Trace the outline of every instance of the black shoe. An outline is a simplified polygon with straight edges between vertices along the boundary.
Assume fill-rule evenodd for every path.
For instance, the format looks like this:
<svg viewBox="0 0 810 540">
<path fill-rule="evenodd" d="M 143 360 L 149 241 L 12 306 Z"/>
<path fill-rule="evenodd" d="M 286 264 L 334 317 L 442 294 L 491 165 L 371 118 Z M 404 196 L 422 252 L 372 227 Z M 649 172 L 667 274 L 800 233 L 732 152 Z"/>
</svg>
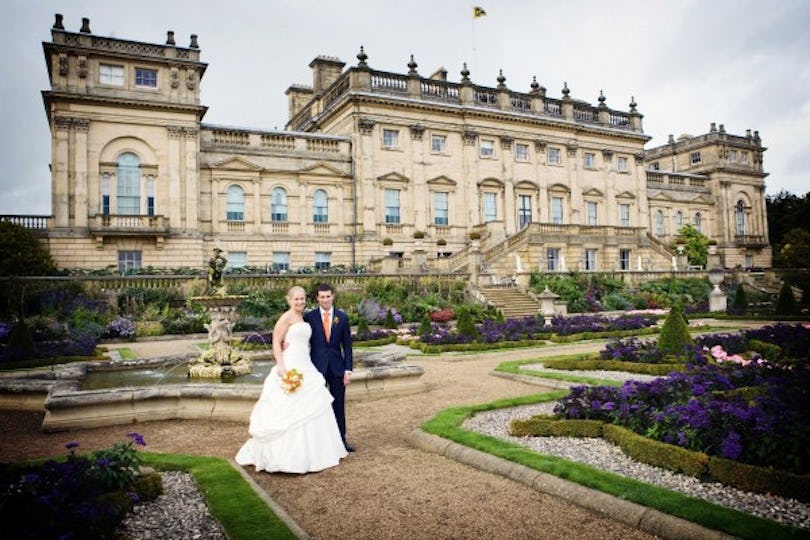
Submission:
<svg viewBox="0 0 810 540">
<path fill-rule="evenodd" d="M 346 442 L 345 447 L 346 451 L 349 452 L 355 452 L 355 447 L 347 443 Z"/>
</svg>

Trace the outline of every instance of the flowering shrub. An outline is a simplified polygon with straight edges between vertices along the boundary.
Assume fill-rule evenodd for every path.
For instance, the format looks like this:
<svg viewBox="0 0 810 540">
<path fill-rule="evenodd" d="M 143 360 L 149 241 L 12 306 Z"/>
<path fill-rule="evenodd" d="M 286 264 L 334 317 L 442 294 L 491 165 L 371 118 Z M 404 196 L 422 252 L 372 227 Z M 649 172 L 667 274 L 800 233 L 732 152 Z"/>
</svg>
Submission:
<svg viewBox="0 0 810 540">
<path fill-rule="evenodd" d="M 36 465 L 0 465 L 0 506 L 2 510 L 4 535 L 9 538 L 112 538 L 114 530 L 134 504 L 143 498 L 152 498 L 158 495 L 160 490 L 152 491 L 140 485 L 140 460 L 134 445 L 145 445 L 143 437 L 135 432 L 127 434 L 132 440 L 85 455 L 76 455 L 77 441 L 66 444 L 69 453 L 65 461 L 50 460 Z"/>
<path fill-rule="evenodd" d="M 609 340 L 605 347 L 600 353 L 600 358 L 605 359 L 629 362 L 646 363 L 664 363 L 666 355 L 658 349 L 655 341 L 651 340 L 642 341 L 634 336 L 626 340 L 618 339 Z"/>
<path fill-rule="evenodd" d="M 107 324 L 104 335 L 107 337 L 135 338 L 135 325 L 131 319 L 124 317 L 118 316 Z"/>
<path fill-rule="evenodd" d="M 628 381 L 620 388 L 608 386 L 577 386 L 556 406 L 555 413 L 563 418 L 580 419 L 597 419 L 623 426 L 645 436 L 671 444 L 758 466 L 769 466 L 803 475 L 810 469 L 810 432 L 806 427 L 810 422 L 810 411 L 806 406 L 806 389 L 810 383 L 810 371 L 775 369 L 771 366 L 728 362 L 720 364 L 690 362 L 685 373 L 674 373 L 650 382 Z"/>
<path fill-rule="evenodd" d="M 384 307 L 373 299 L 369 298 L 364 300 L 357 305 L 357 310 L 358 314 L 371 324 L 381 324 L 385 321 L 387 312 L 390 310 L 395 324 L 402 324 L 403 319 L 396 309 Z"/>
<path fill-rule="evenodd" d="M 449 308 L 434 308 L 428 311 L 428 316 L 431 321 L 439 323 L 446 323 L 450 321 L 454 316 L 453 310 Z"/>
</svg>

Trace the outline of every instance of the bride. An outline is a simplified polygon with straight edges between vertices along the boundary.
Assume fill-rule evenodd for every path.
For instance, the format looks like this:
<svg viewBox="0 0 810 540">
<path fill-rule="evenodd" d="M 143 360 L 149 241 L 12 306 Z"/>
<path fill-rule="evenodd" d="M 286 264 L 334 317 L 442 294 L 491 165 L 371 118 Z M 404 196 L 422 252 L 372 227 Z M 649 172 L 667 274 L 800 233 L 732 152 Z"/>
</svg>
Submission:
<svg viewBox="0 0 810 540">
<path fill-rule="evenodd" d="M 319 471 L 336 465 L 347 453 L 340 435 L 331 404 L 333 399 L 325 384 L 324 378 L 311 362 L 309 352 L 309 340 L 312 330 L 302 317 L 306 304 L 305 290 L 295 285 L 286 294 L 290 309 L 282 314 L 274 327 L 272 342 L 276 365 L 265 380 L 261 395 L 251 414 L 249 429 L 250 438 L 237 453 L 235 460 L 240 465 L 253 465 L 257 471 L 299 473 Z M 283 389 L 283 378 L 289 370 L 295 370 L 303 376 L 300 386 L 292 390 Z"/>
</svg>

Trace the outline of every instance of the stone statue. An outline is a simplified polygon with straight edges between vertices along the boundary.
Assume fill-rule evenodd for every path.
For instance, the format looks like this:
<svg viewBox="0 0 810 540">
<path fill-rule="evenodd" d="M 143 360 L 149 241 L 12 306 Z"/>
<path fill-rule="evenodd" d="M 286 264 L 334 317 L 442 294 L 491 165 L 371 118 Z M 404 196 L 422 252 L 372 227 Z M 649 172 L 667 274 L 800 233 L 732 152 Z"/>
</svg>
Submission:
<svg viewBox="0 0 810 540">
<path fill-rule="evenodd" d="M 223 278 L 224 271 L 227 263 L 227 259 L 221 255 L 222 250 L 218 248 L 213 248 L 214 256 L 209 261 L 208 277 L 207 284 L 207 293 L 212 294 L 225 295 L 225 288 Z"/>
</svg>

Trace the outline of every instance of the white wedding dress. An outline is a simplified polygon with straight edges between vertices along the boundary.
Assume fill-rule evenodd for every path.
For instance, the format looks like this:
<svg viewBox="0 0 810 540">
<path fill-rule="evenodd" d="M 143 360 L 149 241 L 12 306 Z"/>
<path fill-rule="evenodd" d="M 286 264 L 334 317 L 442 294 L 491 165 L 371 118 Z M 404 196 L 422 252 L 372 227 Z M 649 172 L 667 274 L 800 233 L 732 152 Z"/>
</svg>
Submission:
<svg viewBox="0 0 810 540">
<path fill-rule="evenodd" d="M 235 460 L 240 465 L 253 465 L 257 471 L 300 473 L 319 471 L 336 465 L 347 453 L 340 435 L 331 404 L 333 399 L 325 385 L 324 378 L 311 362 L 309 352 L 309 340 L 312 330 L 307 322 L 296 322 L 289 327 L 285 340 L 289 345 L 284 351 L 285 365 L 288 370 L 295 368 L 303 375 L 302 384 L 293 393 L 284 393 L 275 366 L 265 380 L 261 395 L 251 414 L 249 429 L 250 438 L 237 453 Z"/>
</svg>

